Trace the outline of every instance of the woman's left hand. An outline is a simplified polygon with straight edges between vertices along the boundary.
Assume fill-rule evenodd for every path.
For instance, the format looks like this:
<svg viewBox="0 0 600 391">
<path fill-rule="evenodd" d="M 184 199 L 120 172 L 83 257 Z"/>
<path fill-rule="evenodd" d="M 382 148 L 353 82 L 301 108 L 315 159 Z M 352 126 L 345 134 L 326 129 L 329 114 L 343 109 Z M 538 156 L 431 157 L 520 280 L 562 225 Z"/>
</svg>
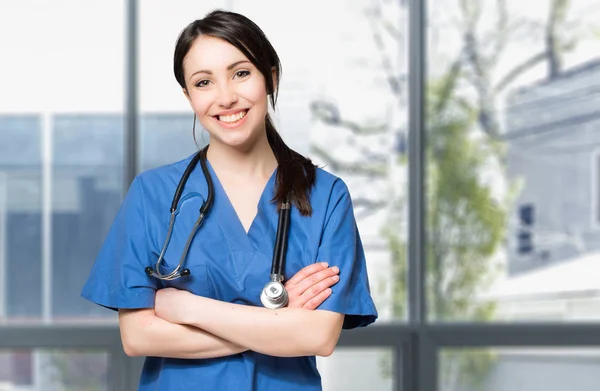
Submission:
<svg viewBox="0 0 600 391">
<path fill-rule="evenodd" d="M 173 288 L 165 288 L 156 291 L 155 298 L 155 315 L 171 323 L 181 324 L 185 324 L 186 315 L 189 311 L 188 299 L 193 295 L 185 290 L 180 290 Z"/>
</svg>

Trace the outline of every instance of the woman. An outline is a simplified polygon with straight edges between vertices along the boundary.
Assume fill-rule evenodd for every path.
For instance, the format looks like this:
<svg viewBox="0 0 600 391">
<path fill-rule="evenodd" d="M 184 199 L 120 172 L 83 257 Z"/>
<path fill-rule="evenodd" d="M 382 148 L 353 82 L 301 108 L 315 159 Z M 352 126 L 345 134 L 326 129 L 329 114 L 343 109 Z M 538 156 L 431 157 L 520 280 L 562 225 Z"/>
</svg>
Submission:
<svg viewBox="0 0 600 391">
<path fill-rule="evenodd" d="M 125 351 L 129 356 L 147 356 L 139 390 L 321 390 L 315 357 L 331 355 L 342 329 L 364 326 L 376 321 L 377 313 L 370 295 L 364 254 L 354 218 L 349 192 L 342 180 L 314 166 L 309 160 L 288 148 L 278 134 L 268 114 L 269 100 L 274 109 L 281 69 L 278 56 L 260 28 L 242 15 L 217 10 L 187 26 L 179 36 L 174 55 L 174 74 L 194 112 L 211 137 L 209 147 L 180 162 L 144 172 L 134 180 L 84 288 L 83 297 L 109 308 L 118 309 L 121 334 Z M 260 297 L 262 288 L 269 279 L 281 211 L 288 200 L 291 205 L 284 277 L 294 276 L 285 283 L 290 304 L 280 309 L 263 308 Z M 186 167 L 196 167 L 196 155 L 208 175 L 205 179 L 200 168 L 192 171 L 173 209 L 176 220 L 165 253 L 160 257 L 172 214 L 167 210 Z M 182 270 L 177 268 L 191 232 L 193 238 Z M 195 235 L 194 226 L 207 204 L 211 206 Z M 179 269 L 174 280 L 159 278 Z M 163 262 L 153 270 L 158 258 Z"/>
</svg>

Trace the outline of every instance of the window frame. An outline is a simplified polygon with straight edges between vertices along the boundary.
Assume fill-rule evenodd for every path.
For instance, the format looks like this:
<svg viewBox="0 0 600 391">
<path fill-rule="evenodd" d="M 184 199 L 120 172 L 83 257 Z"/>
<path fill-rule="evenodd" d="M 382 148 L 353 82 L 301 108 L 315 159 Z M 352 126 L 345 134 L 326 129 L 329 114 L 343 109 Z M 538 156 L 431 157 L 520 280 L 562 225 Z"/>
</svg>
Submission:
<svg viewBox="0 0 600 391">
<path fill-rule="evenodd" d="M 548 347 L 600 346 L 600 334 L 596 323 L 535 323 L 501 324 L 457 323 L 447 324 L 430 322 L 427 318 L 425 287 L 426 266 L 424 260 L 426 239 L 425 214 L 425 126 L 426 44 L 427 40 L 426 19 L 426 0 L 395 0 L 409 6 L 409 130 L 408 135 L 409 179 L 408 312 L 408 320 L 376 324 L 359 330 L 343 331 L 338 348 L 391 348 L 395 358 L 393 366 L 394 389 L 406 391 L 433 391 L 438 389 L 438 366 L 441 349 L 449 348 L 512 346 L 523 347 L 527 346 Z M 46 324 L 22 326 L 0 324 L 0 349 L 39 348 L 82 349 L 103 349 L 109 353 L 109 389 L 124 390 L 136 389 L 143 358 L 128 358 L 123 352 L 117 322 L 103 325 L 76 325 Z M 125 192 L 138 171 L 138 138 L 139 134 L 138 101 L 138 0 L 126 0 L 126 62 L 125 67 L 126 83 L 124 185 Z M 599 192 L 600 149 L 593 154 L 593 193 L 596 198 Z M 600 204 L 595 202 L 593 220 L 597 221 Z"/>
</svg>

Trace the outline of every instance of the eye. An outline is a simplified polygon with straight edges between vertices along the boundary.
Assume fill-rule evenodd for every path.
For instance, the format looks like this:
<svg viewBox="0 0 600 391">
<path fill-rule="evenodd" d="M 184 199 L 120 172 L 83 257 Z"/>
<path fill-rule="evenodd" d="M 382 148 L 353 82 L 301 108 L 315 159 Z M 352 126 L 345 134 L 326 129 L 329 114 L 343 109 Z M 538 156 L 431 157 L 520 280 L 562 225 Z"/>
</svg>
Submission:
<svg viewBox="0 0 600 391">
<path fill-rule="evenodd" d="M 195 83 L 195 86 L 199 88 L 201 88 L 207 86 L 209 82 L 208 80 L 199 80 L 199 81 Z"/>
<path fill-rule="evenodd" d="M 240 70 L 235 73 L 235 76 L 239 78 L 243 78 L 251 74 L 250 73 L 250 72 L 246 70 Z"/>
</svg>

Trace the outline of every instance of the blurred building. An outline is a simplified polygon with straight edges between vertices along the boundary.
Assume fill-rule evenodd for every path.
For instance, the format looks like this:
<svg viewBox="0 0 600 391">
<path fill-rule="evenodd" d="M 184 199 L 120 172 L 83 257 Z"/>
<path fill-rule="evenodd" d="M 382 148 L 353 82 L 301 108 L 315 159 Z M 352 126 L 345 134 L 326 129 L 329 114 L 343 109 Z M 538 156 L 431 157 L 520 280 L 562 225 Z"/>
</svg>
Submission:
<svg viewBox="0 0 600 391">
<path fill-rule="evenodd" d="M 511 215 L 511 222 L 508 270 L 511 276 L 559 262 L 564 262 L 600 249 L 600 60 L 594 60 L 564 73 L 558 78 L 518 90 L 510 99 L 506 113 L 507 129 L 507 159 L 508 179 L 519 183 L 518 197 Z"/>
<path fill-rule="evenodd" d="M 600 166 L 600 60 L 594 60 L 564 73 L 556 79 L 521 89 L 510 100 L 507 114 L 507 162 L 509 180 L 519 181 L 520 188 L 511 217 L 507 278 L 500 281 L 485 297 L 497 303 L 497 321 L 582 322 L 600 320 Z M 592 347 L 555 349 L 545 348 L 496 349 L 497 359 L 484 384 L 484 391 L 495 391 L 517 389 L 530 390 L 561 391 L 566 389 L 581 390 L 594 390 L 600 368 L 600 350 Z"/>
</svg>

